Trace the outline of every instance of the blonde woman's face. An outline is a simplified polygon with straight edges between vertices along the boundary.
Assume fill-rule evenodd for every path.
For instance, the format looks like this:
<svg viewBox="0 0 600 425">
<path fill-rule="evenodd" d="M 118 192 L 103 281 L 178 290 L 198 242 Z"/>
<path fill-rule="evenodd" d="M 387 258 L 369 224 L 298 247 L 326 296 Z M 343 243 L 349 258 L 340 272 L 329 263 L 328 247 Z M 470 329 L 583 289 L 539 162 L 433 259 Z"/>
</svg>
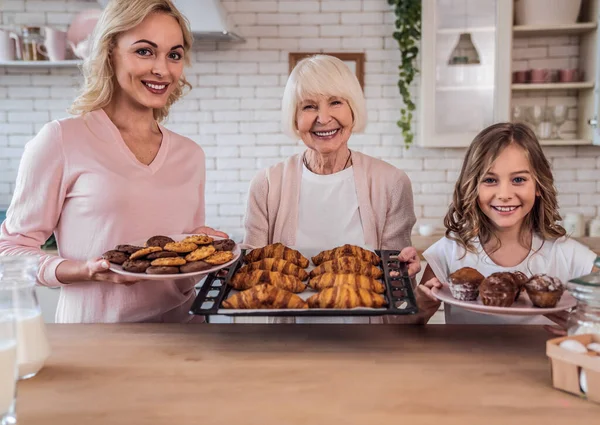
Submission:
<svg viewBox="0 0 600 425">
<path fill-rule="evenodd" d="M 478 190 L 478 204 L 485 215 L 495 224 L 497 229 L 501 231 L 520 229 L 525 218 L 533 208 L 536 197 L 536 185 L 530 164 L 524 150 L 519 146 L 512 144 L 504 149 L 496 159 L 480 184 Z"/>
<path fill-rule="evenodd" d="M 296 118 L 296 124 L 302 140 L 308 147 L 313 149 L 320 153 L 326 154 L 334 152 L 347 145 L 348 140 L 351 134 L 353 125 L 353 119 L 352 112 L 348 103 L 345 99 L 320 95 L 305 99 L 301 101 L 297 109 Z"/>
<path fill-rule="evenodd" d="M 176 87 L 183 71 L 184 43 L 182 31 L 174 17 L 160 13 L 149 14 L 137 27 L 121 34 L 117 39 L 116 45 L 111 54 L 117 82 L 116 95 L 121 95 L 138 105 L 146 108 L 159 109 L 165 106 L 170 95 Z"/>
</svg>

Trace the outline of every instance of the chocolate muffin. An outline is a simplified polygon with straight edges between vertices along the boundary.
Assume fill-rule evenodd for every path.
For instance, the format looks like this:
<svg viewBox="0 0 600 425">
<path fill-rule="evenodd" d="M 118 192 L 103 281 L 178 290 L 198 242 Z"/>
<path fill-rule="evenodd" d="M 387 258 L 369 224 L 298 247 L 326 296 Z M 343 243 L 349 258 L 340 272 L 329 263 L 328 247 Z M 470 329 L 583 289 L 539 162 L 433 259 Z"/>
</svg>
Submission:
<svg viewBox="0 0 600 425">
<path fill-rule="evenodd" d="M 565 285 L 557 278 L 543 274 L 534 275 L 525 285 L 525 288 L 530 299 L 534 306 L 541 308 L 550 308 L 555 307 L 565 290 Z"/>
<path fill-rule="evenodd" d="M 453 297 L 462 301 L 473 301 L 477 299 L 479 292 L 479 287 L 484 278 L 484 276 L 475 269 L 468 267 L 464 267 L 449 275 L 449 287 Z"/>
<path fill-rule="evenodd" d="M 516 302 L 519 299 L 520 295 L 525 288 L 526 283 L 529 279 L 525 274 L 519 271 L 515 271 L 511 273 L 513 275 L 513 279 L 517 287 L 517 293 L 515 299 Z"/>
<path fill-rule="evenodd" d="M 129 260 L 125 261 L 122 265 L 123 270 L 134 273 L 144 273 L 149 266 L 150 268 L 150 261 L 137 259 L 139 260 Z"/>
<path fill-rule="evenodd" d="M 483 304 L 487 306 L 508 307 L 514 303 L 517 291 L 517 286 L 513 278 L 511 273 L 503 272 L 495 273 L 484 279 L 479 288 L 480 296 Z"/>
</svg>

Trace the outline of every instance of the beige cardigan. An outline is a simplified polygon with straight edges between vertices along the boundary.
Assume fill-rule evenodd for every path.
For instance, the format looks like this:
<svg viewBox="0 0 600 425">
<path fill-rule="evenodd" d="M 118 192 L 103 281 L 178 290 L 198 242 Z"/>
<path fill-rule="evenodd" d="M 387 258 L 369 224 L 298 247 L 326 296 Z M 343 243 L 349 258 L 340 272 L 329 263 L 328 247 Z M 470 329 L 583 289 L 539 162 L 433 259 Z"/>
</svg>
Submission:
<svg viewBox="0 0 600 425">
<path fill-rule="evenodd" d="M 360 215 L 366 244 L 377 249 L 401 249 L 411 245 L 410 235 L 416 220 L 414 212 L 412 188 L 410 180 L 404 172 L 383 161 L 352 150 L 352 161 Z M 258 173 L 251 182 L 246 213 L 244 221 L 245 233 L 244 243 L 257 247 L 278 242 L 294 247 L 296 238 L 300 189 L 302 174 L 302 154 L 297 154 L 280 163 Z"/>
</svg>

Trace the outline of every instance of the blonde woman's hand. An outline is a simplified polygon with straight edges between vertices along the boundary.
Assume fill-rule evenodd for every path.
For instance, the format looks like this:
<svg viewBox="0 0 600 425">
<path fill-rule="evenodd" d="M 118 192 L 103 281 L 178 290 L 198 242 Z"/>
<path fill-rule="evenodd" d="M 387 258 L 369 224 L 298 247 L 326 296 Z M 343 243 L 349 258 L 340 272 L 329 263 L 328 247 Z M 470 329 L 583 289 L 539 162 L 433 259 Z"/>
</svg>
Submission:
<svg viewBox="0 0 600 425">
<path fill-rule="evenodd" d="M 97 258 L 83 262 L 67 260 L 60 263 L 55 272 L 58 280 L 64 284 L 79 283 L 87 281 L 97 281 L 124 285 L 129 286 L 134 284 L 144 279 L 136 277 L 126 276 L 115 273 L 109 270 L 110 265 L 108 261 L 102 258 Z"/>
<path fill-rule="evenodd" d="M 415 293 L 417 304 L 419 309 L 419 313 L 428 318 L 432 316 L 439 309 L 441 302 L 432 292 L 433 287 L 434 288 L 442 289 L 442 285 L 436 276 L 422 284 L 417 286 Z"/>
<path fill-rule="evenodd" d="M 210 236 L 215 236 L 224 238 L 228 239 L 229 238 L 228 234 L 225 233 L 206 226 L 202 226 L 193 230 L 191 233 L 196 234 L 204 234 Z"/>
<path fill-rule="evenodd" d="M 421 266 L 419 257 L 417 251 L 414 247 L 406 247 L 402 249 L 398 257 L 398 261 L 407 263 L 408 269 L 408 273 L 411 278 L 415 277 L 421 270 Z"/>
</svg>

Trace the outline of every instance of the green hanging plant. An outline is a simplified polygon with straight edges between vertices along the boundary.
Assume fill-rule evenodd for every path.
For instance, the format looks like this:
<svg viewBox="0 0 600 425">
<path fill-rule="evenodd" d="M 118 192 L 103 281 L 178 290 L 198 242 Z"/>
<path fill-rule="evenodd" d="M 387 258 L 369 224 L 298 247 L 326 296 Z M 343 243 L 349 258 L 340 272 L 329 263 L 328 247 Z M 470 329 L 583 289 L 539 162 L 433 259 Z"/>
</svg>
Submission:
<svg viewBox="0 0 600 425">
<path fill-rule="evenodd" d="M 405 146 L 408 147 L 412 144 L 414 136 L 411 126 L 415 104 L 412 99 L 409 88 L 415 76 L 419 71 L 417 67 L 417 58 L 419 50 L 419 44 L 421 36 L 421 0 L 388 0 L 388 3 L 393 6 L 396 17 L 395 25 L 396 29 L 393 34 L 394 38 L 398 43 L 401 54 L 401 63 L 399 67 L 398 89 L 405 105 L 401 109 L 401 114 L 400 118 L 397 122 L 398 127 L 400 127 L 404 138 Z"/>
</svg>

